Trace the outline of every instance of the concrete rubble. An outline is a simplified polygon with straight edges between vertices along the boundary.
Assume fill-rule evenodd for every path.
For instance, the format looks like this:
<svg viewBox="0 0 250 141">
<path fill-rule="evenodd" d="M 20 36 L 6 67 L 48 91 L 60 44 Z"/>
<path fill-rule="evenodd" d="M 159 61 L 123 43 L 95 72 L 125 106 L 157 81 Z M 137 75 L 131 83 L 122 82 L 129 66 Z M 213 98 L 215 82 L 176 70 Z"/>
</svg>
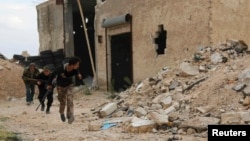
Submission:
<svg viewBox="0 0 250 141">
<path fill-rule="evenodd" d="M 233 65 L 227 65 L 227 63 L 232 62 L 238 59 L 242 59 L 250 54 L 247 45 L 242 40 L 226 40 L 226 41 L 215 46 L 206 46 L 198 50 L 191 59 L 185 59 L 177 68 L 172 68 L 164 67 L 154 76 L 146 79 L 134 84 L 127 90 L 117 94 L 115 98 L 108 103 L 109 106 L 105 105 L 101 107 L 103 110 L 96 110 L 92 113 L 95 115 L 101 115 L 97 121 L 109 120 L 111 122 L 113 118 L 128 118 L 128 120 L 119 122 L 119 126 L 123 128 L 125 132 L 141 133 L 146 132 L 164 132 L 175 135 L 178 134 L 185 134 L 204 137 L 207 137 L 207 125 L 214 124 L 250 124 L 250 111 L 248 110 L 250 105 L 250 68 L 238 68 Z M 199 100 L 198 96 L 203 92 L 198 89 L 207 81 L 209 81 L 210 77 L 217 71 L 224 71 L 224 73 L 233 72 L 238 72 L 238 78 L 231 76 L 225 79 L 225 84 L 222 86 L 218 86 L 218 89 L 222 88 L 229 91 L 233 91 L 238 95 L 242 95 L 242 97 L 237 104 L 241 104 L 242 107 L 235 107 L 221 103 L 222 107 L 218 107 L 218 105 L 209 105 L 206 103 L 201 103 L 198 107 L 193 107 L 192 102 L 197 99 Z M 102 126 L 100 122 L 96 129 L 92 129 L 95 125 L 89 127 L 89 129 L 94 131 L 98 128 Z M 224 100 L 224 96 L 220 97 L 218 94 L 218 99 Z"/>
<path fill-rule="evenodd" d="M 134 84 L 126 90 L 119 93 L 115 93 L 115 98 L 97 103 L 95 107 L 91 108 L 92 115 L 88 119 L 88 131 L 101 131 L 104 124 L 115 124 L 114 128 L 122 128 L 124 132 L 141 133 L 148 132 L 159 133 L 165 133 L 171 135 L 175 138 L 182 139 L 177 135 L 191 135 L 207 138 L 207 125 L 214 124 L 250 124 L 250 66 L 243 67 L 241 63 L 250 53 L 247 45 L 242 40 L 227 40 L 214 46 L 205 46 L 194 53 L 194 55 L 180 63 L 175 68 L 163 67 L 155 76 L 149 77 Z M 22 73 L 23 69 L 15 64 L 8 66 L 7 60 L 0 60 L 0 66 L 1 76 L 5 75 L 9 71 L 13 71 L 12 67 L 17 67 L 18 71 L 12 74 Z M 17 79 L 19 83 L 16 84 L 17 81 L 11 81 L 12 86 L 22 83 L 21 77 Z M 1 89 L 1 93 L 9 93 L 3 83 Z M 224 74 L 226 77 L 217 78 L 216 73 Z M 213 103 L 212 99 L 216 99 L 218 103 Z M 75 91 L 80 91 L 80 88 L 76 88 Z M 214 88 L 210 88 L 212 82 Z M 24 89 L 22 85 L 19 90 Z M 231 95 L 230 99 L 226 96 Z"/>
</svg>

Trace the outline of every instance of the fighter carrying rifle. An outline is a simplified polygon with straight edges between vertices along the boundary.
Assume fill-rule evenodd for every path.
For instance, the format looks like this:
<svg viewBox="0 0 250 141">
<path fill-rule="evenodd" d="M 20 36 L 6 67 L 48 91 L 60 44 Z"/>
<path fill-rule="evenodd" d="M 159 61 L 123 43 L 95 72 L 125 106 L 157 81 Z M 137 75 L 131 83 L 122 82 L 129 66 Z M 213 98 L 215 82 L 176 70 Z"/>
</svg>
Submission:
<svg viewBox="0 0 250 141">
<path fill-rule="evenodd" d="M 73 123 L 75 119 L 74 116 L 74 112 L 73 93 L 73 86 L 72 88 L 73 82 L 73 77 L 78 77 L 79 81 L 80 80 L 82 79 L 82 75 L 78 71 L 81 60 L 79 57 L 73 56 L 68 59 L 68 62 L 59 66 L 52 72 L 52 76 L 49 83 L 52 85 L 52 81 L 55 77 L 56 79 L 56 86 L 58 94 L 58 99 L 60 103 L 59 107 L 59 111 L 60 117 L 62 122 L 65 122 L 67 117 L 68 120 L 68 123 L 71 124 Z M 65 108 L 66 110 L 66 117 L 65 116 Z"/>
<path fill-rule="evenodd" d="M 27 105 L 31 105 L 29 104 L 33 103 L 33 99 L 35 91 L 35 87 L 36 81 L 30 80 L 32 79 L 36 79 L 36 78 L 40 72 L 39 71 L 36 67 L 37 66 L 33 63 L 30 63 L 28 67 L 24 69 L 22 76 L 23 81 L 25 85 L 26 91 L 26 99 Z"/>
<path fill-rule="evenodd" d="M 49 114 L 50 112 L 50 108 L 53 102 L 53 90 L 55 86 L 54 85 L 51 87 L 48 86 L 49 80 L 49 79 L 51 76 L 51 71 L 49 67 L 45 66 L 43 69 L 43 70 L 37 77 L 36 82 L 38 86 L 39 92 L 38 98 L 40 103 L 36 109 L 37 110 L 40 106 L 41 104 L 41 111 L 44 111 L 45 107 L 45 100 L 47 97 L 47 103 L 46 114 Z"/>
</svg>

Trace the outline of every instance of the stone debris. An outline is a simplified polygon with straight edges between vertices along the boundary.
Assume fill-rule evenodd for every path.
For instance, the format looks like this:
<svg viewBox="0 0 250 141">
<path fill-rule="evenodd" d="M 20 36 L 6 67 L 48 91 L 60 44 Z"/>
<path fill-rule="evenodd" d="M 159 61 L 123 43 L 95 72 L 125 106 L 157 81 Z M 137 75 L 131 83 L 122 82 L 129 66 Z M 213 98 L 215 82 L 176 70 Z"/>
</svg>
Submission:
<svg viewBox="0 0 250 141">
<path fill-rule="evenodd" d="M 197 107 L 197 111 L 198 110 L 202 113 L 207 113 L 214 108 L 210 105 L 206 105 L 208 106 Z"/>
<path fill-rule="evenodd" d="M 105 117 L 114 112 L 117 108 L 117 104 L 115 103 L 109 103 L 105 105 L 100 111 L 101 116 L 104 117 Z"/>
<path fill-rule="evenodd" d="M 128 129 L 124 129 L 130 132 L 139 133 L 150 132 L 154 129 L 156 125 L 154 121 L 152 120 L 146 120 L 135 117 L 131 120 L 131 122 L 127 128 Z"/>
<path fill-rule="evenodd" d="M 202 48 L 194 54 L 193 58 L 187 59 L 179 65 L 178 69 L 165 67 L 160 70 L 155 76 L 147 78 L 146 79 L 134 84 L 126 90 L 117 94 L 115 98 L 111 100 L 109 104 L 118 103 L 119 99 L 124 101 L 118 104 L 112 108 L 111 112 L 106 112 L 103 116 L 109 116 L 108 120 L 117 117 L 117 111 L 122 111 L 121 106 L 124 112 L 119 112 L 119 117 L 132 117 L 132 120 L 123 122 L 122 127 L 125 131 L 137 133 L 148 132 L 152 132 L 156 133 L 161 130 L 171 131 L 176 134 L 188 134 L 190 135 L 206 137 L 204 134 L 207 132 L 207 125 L 212 124 L 250 124 L 249 117 L 248 119 L 250 111 L 244 110 L 230 105 L 220 104 L 223 107 L 216 107 L 219 105 L 207 105 L 207 103 L 200 103 L 198 107 L 193 107 L 192 104 L 194 100 L 199 101 L 202 91 L 195 91 L 198 89 L 207 81 L 214 83 L 211 77 L 217 72 L 221 71 L 228 74 L 233 73 L 234 75 L 223 79 L 225 79 L 223 84 L 216 86 L 218 90 L 221 89 L 225 89 L 228 91 L 235 91 L 235 95 L 246 95 L 242 100 L 241 105 L 243 108 L 250 105 L 250 82 L 249 78 L 250 74 L 249 68 L 238 68 L 233 62 L 240 59 L 245 59 L 242 57 L 249 55 L 248 47 L 243 41 L 237 40 L 228 40 L 213 47 L 209 46 Z M 226 104 L 227 99 L 219 94 L 217 99 Z M 216 93 L 218 91 L 210 90 Z M 235 114 L 231 114 L 233 110 Z"/>
<path fill-rule="evenodd" d="M 194 76 L 199 74 L 199 71 L 198 66 L 194 66 L 191 64 L 187 62 L 184 62 L 180 64 L 180 70 L 181 72 L 179 73 L 183 74 L 180 76 Z"/>
<path fill-rule="evenodd" d="M 160 114 L 157 112 L 151 112 L 147 115 L 151 118 L 148 118 L 156 122 L 156 124 L 160 126 L 163 125 L 167 125 L 169 121 L 168 119 L 168 115 Z"/>
<path fill-rule="evenodd" d="M 250 113 L 249 111 L 247 112 L 230 112 L 221 114 L 221 119 L 220 124 L 232 124 L 230 125 L 239 124 L 245 124 L 246 122 L 250 122 Z"/>
<path fill-rule="evenodd" d="M 88 131 L 100 131 L 101 130 L 102 122 L 98 121 L 93 121 L 89 123 L 88 124 Z"/>
<path fill-rule="evenodd" d="M 206 138 L 207 130 L 207 125 L 212 124 L 250 124 L 250 71 L 249 67 L 242 63 L 245 58 L 249 56 L 250 51 L 244 41 L 240 40 L 227 40 L 214 46 L 205 46 L 201 48 L 190 58 L 180 63 L 174 68 L 164 67 L 154 76 L 149 77 L 134 84 L 126 90 L 120 93 L 116 93 L 114 98 L 106 101 L 101 101 L 89 110 L 93 113 L 83 122 L 88 122 L 88 131 L 97 131 L 102 130 L 102 126 L 106 123 L 115 124 L 112 128 L 122 128 L 125 132 L 140 133 L 149 132 L 173 135 L 169 140 L 181 140 L 181 135 L 191 135 L 198 137 Z M 9 64 L 9 61 L 0 59 L 0 74 L 1 78 L 6 75 L 7 71 L 13 71 L 13 67 L 18 68 L 19 77 L 24 69 L 16 64 Z M 0 92 L 1 95 L 15 96 L 13 92 L 6 88 L 6 83 L 1 83 Z M 9 82 L 10 86 L 17 89 L 23 81 L 19 78 L 13 82 Z M 24 90 L 24 86 L 19 90 L 14 91 L 17 92 Z M 224 75 L 219 78 L 216 74 Z M 77 87 L 75 91 L 81 91 Z"/>
</svg>

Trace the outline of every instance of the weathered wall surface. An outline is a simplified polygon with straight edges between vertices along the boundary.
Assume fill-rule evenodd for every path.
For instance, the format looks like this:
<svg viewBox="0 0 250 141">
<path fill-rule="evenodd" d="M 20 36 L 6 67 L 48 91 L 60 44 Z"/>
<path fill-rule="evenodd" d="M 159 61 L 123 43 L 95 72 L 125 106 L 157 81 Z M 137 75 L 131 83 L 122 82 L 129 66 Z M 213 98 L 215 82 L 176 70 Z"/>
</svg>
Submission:
<svg viewBox="0 0 250 141">
<path fill-rule="evenodd" d="M 104 38 L 104 42 L 100 43 L 96 42 L 96 65 L 99 85 L 106 85 L 106 54 L 110 54 L 104 49 L 106 48 L 105 37 L 105 29 L 101 27 L 103 19 L 115 17 L 124 14 L 128 13 L 132 15 L 132 39 L 133 61 L 133 67 L 134 81 L 136 82 L 153 75 L 163 67 L 168 66 L 172 66 L 178 64 L 177 60 L 188 58 L 197 50 L 198 46 L 206 45 L 210 43 L 208 34 L 210 30 L 209 24 L 210 4 L 208 0 L 184 0 L 131 0 L 121 1 L 113 0 L 106 0 L 106 2 L 96 8 L 96 36 L 100 35 Z M 167 47 L 164 55 L 157 56 L 155 49 L 155 45 L 152 38 L 154 38 L 159 24 L 163 24 L 165 29 L 167 30 Z"/>
<path fill-rule="evenodd" d="M 36 7 L 37 9 L 38 25 L 39 41 L 40 45 L 39 49 L 40 53 L 41 51 L 50 50 L 55 51 L 58 49 L 64 48 L 64 35 L 63 24 L 64 26 L 63 19 L 63 9 L 62 5 L 56 5 L 55 2 L 57 1 L 53 0 L 50 0 L 41 4 Z"/>
<path fill-rule="evenodd" d="M 97 1 L 100 3 L 96 6 L 95 27 L 96 68 L 97 72 L 98 84 L 105 87 L 107 82 L 107 58 L 110 54 L 108 49 L 110 45 L 109 41 L 110 39 L 109 34 L 106 38 L 106 31 L 110 33 L 110 29 L 106 30 L 101 26 L 104 19 L 111 18 L 128 13 L 132 15 L 132 40 L 133 72 L 134 82 L 137 82 L 149 76 L 153 75 L 163 67 L 168 66 L 170 67 L 179 64 L 178 60 L 189 59 L 198 48 L 230 39 L 239 39 L 244 40 L 248 45 L 250 42 L 250 38 L 248 38 L 250 26 L 249 24 L 250 18 L 250 0 L 125 0 L 107 0 L 103 3 L 99 0 Z M 55 0 L 51 0 L 37 6 L 38 18 L 38 26 L 40 45 L 39 51 L 51 49 L 52 50 L 56 50 L 64 47 L 63 38 L 64 34 L 63 29 L 63 9 L 62 5 L 56 5 Z M 157 55 L 153 41 L 159 25 L 163 24 L 166 31 L 167 29 L 167 47 L 164 55 Z M 66 28 L 70 31 L 65 31 L 66 42 L 70 43 L 66 48 L 67 52 L 73 52 L 73 48 L 70 47 L 73 45 L 73 37 L 67 38 L 72 29 Z M 124 32 L 124 30 L 113 30 L 112 35 L 116 32 Z M 72 23 L 66 21 L 66 26 L 71 27 Z M 102 38 L 102 42 L 98 42 L 98 36 Z"/>
<path fill-rule="evenodd" d="M 249 39 L 250 33 L 250 23 L 249 25 L 250 19 L 250 1 L 248 0 L 213 0 L 212 3 L 212 30 L 211 35 L 213 43 L 224 41 L 227 39 L 236 39 L 243 40 L 248 44 L 250 44 L 250 37 Z"/>
</svg>

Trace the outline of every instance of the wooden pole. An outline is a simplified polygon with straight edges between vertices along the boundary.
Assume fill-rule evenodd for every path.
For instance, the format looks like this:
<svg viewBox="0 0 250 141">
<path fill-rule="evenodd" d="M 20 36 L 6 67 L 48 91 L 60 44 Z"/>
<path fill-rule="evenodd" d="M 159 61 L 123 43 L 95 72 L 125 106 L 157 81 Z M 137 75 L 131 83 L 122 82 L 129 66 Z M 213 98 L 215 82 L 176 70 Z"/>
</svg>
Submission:
<svg viewBox="0 0 250 141">
<path fill-rule="evenodd" d="M 91 50 L 88 36 L 87 31 L 86 25 L 85 24 L 85 20 L 81 4 L 80 0 L 77 0 L 81 16 L 83 25 L 84 27 L 85 35 L 87 43 L 89 53 L 91 62 L 92 69 L 94 76 L 94 78 L 93 83 L 95 83 L 91 85 L 97 86 L 97 80 L 94 64 Z"/>
</svg>

